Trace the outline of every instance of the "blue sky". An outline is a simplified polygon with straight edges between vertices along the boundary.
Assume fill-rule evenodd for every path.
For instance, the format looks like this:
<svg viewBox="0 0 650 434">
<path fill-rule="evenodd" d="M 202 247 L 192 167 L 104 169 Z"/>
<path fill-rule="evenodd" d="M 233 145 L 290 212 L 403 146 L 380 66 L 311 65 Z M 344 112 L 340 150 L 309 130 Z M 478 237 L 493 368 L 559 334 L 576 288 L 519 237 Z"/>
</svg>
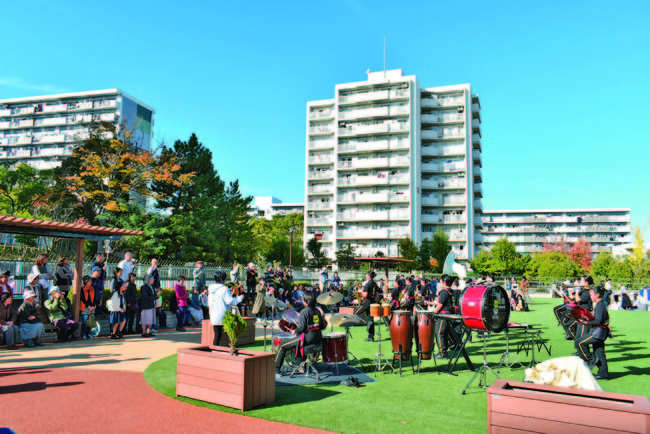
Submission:
<svg viewBox="0 0 650 434">
<path fill-rule="evenodd" d="M 333 98 L 335 83 L 365 80 L 365 71 L 382 69 L 383 35 L 387 38 L 387 68 L 417 75 L 422 86 L 438 86 L 470 82 L 482 99 L 484 209 L 631 207 L 633 224 L 642 224 L 650 215 L 650 137 L 643 128 L 648 122 L 650 102 L 650 25 L 650 2 L 437 2 L 332 1 L 328 2 L 239 2 L 117 1 L 105 2 L 36 0 L 0 3 L 0 25 L 5 42 L 0 63 L 0 98 L 118 87 L 156 108 L 155 139 L 170 143 L 194 133 L 213 151 L 217 168 L 226 180 L 239 178 L 245 194 L 275 195 L 287 203 L 304 200 L 305 111 L 308 100 Z"/>
</svg>

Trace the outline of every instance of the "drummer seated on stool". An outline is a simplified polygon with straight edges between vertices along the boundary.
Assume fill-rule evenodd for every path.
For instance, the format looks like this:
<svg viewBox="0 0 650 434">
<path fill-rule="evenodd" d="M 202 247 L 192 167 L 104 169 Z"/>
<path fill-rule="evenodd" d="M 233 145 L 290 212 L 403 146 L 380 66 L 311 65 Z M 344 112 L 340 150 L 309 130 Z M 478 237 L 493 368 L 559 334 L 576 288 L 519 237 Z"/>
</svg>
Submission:
<svg viewBox="0 0 650 434">
<path fill-rule="evenodd" d="M 284 360 L 287 351 L 292 351 L 296 350 L 300 358 L 303 357 L 303 348 L 309 345 L 317 345 L 321 344 L 322 338 L 322 331 L 328 326 L 320 309 L 316 308 L 316 298 L 311 291 L 305 291 L 302 298 L 305 308 L 300 312 L 296 329 L 290 332 L 296 336 L 285 341 L 280 345 L 276 354 L 275 364 L 276 368 L 276 378 L 281 378 L 281 370 Z"/>
</svg>

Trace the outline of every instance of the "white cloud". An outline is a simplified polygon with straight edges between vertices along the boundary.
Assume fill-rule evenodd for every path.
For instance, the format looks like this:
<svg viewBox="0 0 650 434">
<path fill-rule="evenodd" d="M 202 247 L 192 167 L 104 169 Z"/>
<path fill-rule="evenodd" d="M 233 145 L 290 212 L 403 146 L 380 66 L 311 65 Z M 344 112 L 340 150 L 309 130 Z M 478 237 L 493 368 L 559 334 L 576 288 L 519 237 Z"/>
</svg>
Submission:
<svg viewBox="0 0 650 434">
<path fill-rule="evenodd" d="M 64 88 L 58 86 L 54 86 L 49 84 L 35 84 L 26 82 L 20 78 L 12 77 L 0 77 L 0 87 L 16 89 L 28 91 L 44 92 L 51 93 L 61 93 L 69 91 Z"/>
</svg>

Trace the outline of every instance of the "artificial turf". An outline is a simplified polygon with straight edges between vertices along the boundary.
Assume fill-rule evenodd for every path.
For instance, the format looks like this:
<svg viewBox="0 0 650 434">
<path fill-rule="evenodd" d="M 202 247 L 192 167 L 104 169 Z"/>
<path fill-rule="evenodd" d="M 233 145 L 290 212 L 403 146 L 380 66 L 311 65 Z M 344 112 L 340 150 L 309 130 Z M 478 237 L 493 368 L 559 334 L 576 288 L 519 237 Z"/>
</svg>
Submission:
<svg viewBox="0 0 650 434">
<path fill-rule="evenodd" d="M 393 432 L 477 433 L 487 431 L 487 403 L 485 390 L 472 386 L 464 396 L 460 393 L 472 375 L 461 356 L 456 372 L 458 377 L 433 372 L 434 361 L 425 361 L 421 375 L 413 374 L 407 365 L 402 377 L 385 371 L 377 373 L 377 383 L 368 383 L 357 389 L 338 385 L 325 385 L 277 387 L 275 404 L 245 412 L 247 416 L 344 433 Z M 605 391 L 650 396 L 650 349 L 648 337 L 650 333 L 650 312 L 628 311 L 609 311 L 614 338 L 607 341 L 606 351 L 609 364 L 610 380 L 599 382 Z M 566 356 L 574 353 L 573 342 L 564 340 L 563 328 L 557 327 L 552 307 L 558 304 L 557 300 L 534 298 L 530 312 L 512 312 L 511 321 L 533 325 L 543 331 L 543 335 L 552 352 L 551 357 L 543 350 L 535 355 L 538 362 L 554 357 Z M 146 369 L 144 376 L 149 385 L 163 394 L 175 398 L 176 355 L 155 362 Z M 354 338 L 348 341 L 349 349 L 366 365 L 370 365 L 377 350 L 377 343 L 364 342 L 366 328 L 358 327 L 351 330 Z M 497 334 L 488 340 L 488 363 L 495 367 L 505 349 L 504 334 Z M 467 348 L 473 362 L 476 366 L 482 362 L 482 342 L 475 338 Z M 236 410 L 179 396 L 181 401 L 226 412 L 241 413 Z M 524 370 L 504 368 L 499 374 L 502 379 L 523 380 Z M 382 351 L 390 357 L 390 339 L 387 331 L 382 328 Z M 516 356 L 527 366 L 531 356 L 522 351 Z M 511 351 L 522 340 L 511 333 Z M 262 342 L 259 340 L 246 348 L 262 350 Z M 490 384 L 494 379 L 488 374 Z"/>
</svg>

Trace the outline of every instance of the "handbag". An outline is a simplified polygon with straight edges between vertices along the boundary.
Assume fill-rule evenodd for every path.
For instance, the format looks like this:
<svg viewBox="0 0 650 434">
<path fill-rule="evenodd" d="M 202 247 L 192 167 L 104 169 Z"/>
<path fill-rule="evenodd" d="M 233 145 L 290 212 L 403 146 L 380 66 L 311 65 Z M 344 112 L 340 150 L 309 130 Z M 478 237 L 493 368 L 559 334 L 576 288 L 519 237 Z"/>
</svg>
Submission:
<svg viewBox="0 0 650 434">
<path fill-rule="evenodd" d="M 96 327 L 96 320 L 93 315 L 89 315 L 89 316 L 85 323 L 85 327 L 89 329 L 92 329 Z"/>
</svg>

